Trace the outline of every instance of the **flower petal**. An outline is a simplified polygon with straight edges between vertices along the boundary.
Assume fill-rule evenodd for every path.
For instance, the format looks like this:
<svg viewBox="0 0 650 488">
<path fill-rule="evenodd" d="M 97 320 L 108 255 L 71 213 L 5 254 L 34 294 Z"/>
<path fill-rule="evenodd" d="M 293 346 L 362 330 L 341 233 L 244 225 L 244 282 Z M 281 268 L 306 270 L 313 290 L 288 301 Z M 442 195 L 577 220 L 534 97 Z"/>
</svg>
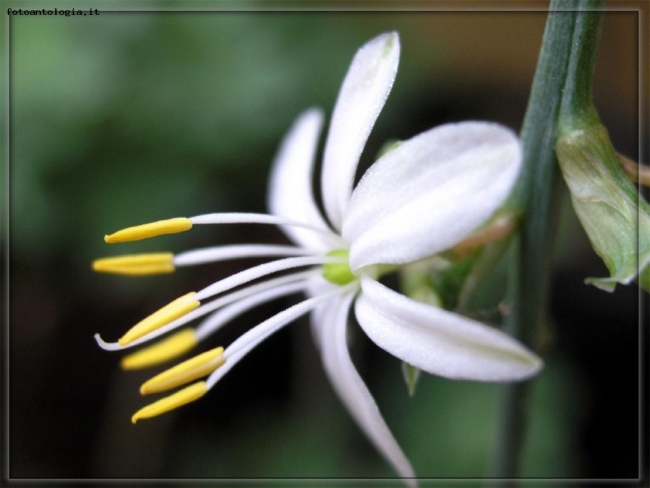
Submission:
<svg viewBox="0 0 650 488">
<path fill-rule="evenodd" d="M 328 228 L 314 199 L 313 192 L 313 171 L 315 155 L 318 143 L 318 137 L 322 127 L 323 115 L 319 109 L 310 109 L 299 116 L 282 142 L 272 167 L 269 186 L 268 207 L 272 214 L 292 220 L 304 222 L 326 229 Z M 322 250 L 327 248 L 327 237 L 295 227 L 282 227 L 283 231 L 295 242 L 311 249 Z"/>
<path fill-rule="evenodd" d="M 313 341 L 320 351 L 321 337 L 323 330 L 328 324 L 333 322 L 336 311 L 336 307 L 332 307 L 330 303 L 326 302 L 314 308 L 310 315 L 310 324 Z M 306 293 L 308 297 L 313 297 L 325 294 L 338 287 L 324 279 L 321 274 L 310 278 L 306 287 Z"/>
<path fill-rule="evenodd" d="M 331 303 L 331 309 L 335 309 L 337 313 L 327 312 L 320 317 L 333 322 L 319 326 L 322 356 L 325 370 L 332 384 L 340 398 L 363 431 L 377 449 L 409 486 L 416 486 L 414 478 L 415 474 L 408 460 L 401 450 L 385 422 L 371 394 L 356 370 L 349 354 L 346 334 L 349 311 L 355 292 L 337 298 L 338 303 Z"/>
<path fill-rule="evenodd" d="M 399 60 L 400 46 L 398 33 L 392 32 L 378 36 L 360 48 L 353 60 L 341 87 L 333 113 L 325 149 L 322 173 L 322 193 L 324 206 L 330 221 L 338 231 L 341 226 L 342 218 L 351 193 L 358 161 L 374 123 L 386 100 L 396 75 Z"/>
<path fill-rule="evenodd" d="M 482 122 L 466 122 L 444 125 L 425 132 L 403 143 L 383 156 L 365 173 L 352 195 L 343 223 L 343 237 L 350 245 L 350 264 L 353 270 L 369 264 L 386 263 L 397 264 L 418 260 L 449 248 L 461 241 L 491 216 L 500 206 L 511 191 L 521 164 L 521 148 L 517 136 L 510 130 L 497 124 Z"/>
<path fill-rule="evenodd" d="M 509 381 L 526 379 L 539 371 L 543 362 L 518 342 L 506 334 L 496 329 L 451 312 L 415 301 L 393 291 L 371 278 L 362 277 L 362 293 L 356 303 L 355 314 L 362 328 L 377 345 L 398 358 L 429 373 L 453 379 L 462 379 L 482 381 Z"/>
</svg>

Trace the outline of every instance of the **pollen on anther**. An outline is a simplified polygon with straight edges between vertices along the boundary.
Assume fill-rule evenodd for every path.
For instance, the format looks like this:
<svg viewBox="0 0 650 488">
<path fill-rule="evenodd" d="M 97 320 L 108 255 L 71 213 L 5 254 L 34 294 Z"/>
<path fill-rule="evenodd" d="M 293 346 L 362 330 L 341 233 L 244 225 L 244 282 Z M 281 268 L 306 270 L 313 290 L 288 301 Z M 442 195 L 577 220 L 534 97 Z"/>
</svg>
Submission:
<svg viewBox="0 0 650 488">
<path fill-rule="evenodd" d="M 223 347 L 217 347 L 185 361 L 155 376 L 146 382 L 141 386 L 140 391 L 143 395 L 160 392 L 172 389 L 208 375 L 209 375 L 226 362 L 222 355 L 224 350 Z"/>
<path fill-rule="evenodd" d="M 121 367 L 126 370 L 132 370 L 145 368 L 157 365 L 166 362 L 183 354 L 195 347 L 198 341 L 192 328 L 186 328 L 154 344 L 126 356 L 121 361 Z"/>
<path fill-rule="evenodd" d="M 186 231 L 192 228 L 193 222 L 187 218 L 174 218 L 126 228 L 109 235 L 105 236 L 105 243 L 116 243 L 136 241 L 167 234 L 172 234 Z"/>
<path fill-rule="evenodd" d="M 173 263 L 174 253 L 165 252 L 163 253 L 149 253 L 102 258 L 98 259 L 93 262 L 93 270 L 99 272 L 135 276 L 170 273 L 174 271 L 175 267 Z"/>
<path fill-rule="evenodd" d="M 132 423 L 135 424 L 138 420 L 157 416 L 201 398 L 208 390 L 206 383 L 204 381 L 200 381 L 184 388 L 151 404 L 144 407 L 135 413 L 132 417 Z"/>
<path fill-rule="evenodd" d="M 124 346 L 141 337 L 161 327 L 186 314 L 200 306 L 200 302 L 194 298 L 197 293 L 191 292 L 168 304 L 141 321 L 124 334 L 118 341 L 120 345 Z"/>
</svg>

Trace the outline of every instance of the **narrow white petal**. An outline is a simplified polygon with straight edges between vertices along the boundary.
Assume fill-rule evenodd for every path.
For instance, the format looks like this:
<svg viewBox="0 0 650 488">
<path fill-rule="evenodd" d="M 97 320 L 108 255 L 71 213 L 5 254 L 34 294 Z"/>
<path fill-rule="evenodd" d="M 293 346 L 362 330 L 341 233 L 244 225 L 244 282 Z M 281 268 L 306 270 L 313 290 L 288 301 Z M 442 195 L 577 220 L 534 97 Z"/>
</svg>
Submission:
<svg viewBox="0 0 650 488">
<path fill-rule="evenodd" d="M 323 324 L 333 323 L 336 312 L 336 307 L 332 307 L 329 303 L 325 303 L 316 307 L 310 314 L 310 325 L 313 340 L 317 348 L 320 348 L 322 329 L 324 328 Z M 309 279 L 306 289 L 307 295 L 311 297 L 325 294 L 338 287 L 324 279 L 321 274 Z"/>
<path fill-rule="evenodd" d="M 219 308 L 247 297 L 273 288 L 280 287 L 286 284 L 306 280 L 319 274 L 319 271 L 309 270 L 283 276 L 252 285 L 222 296 L 202 306 L 158 329 L 135 340 L 128 344 L 123 346 L 117 342 L 105 342 L 98 333 L 94 337 L 99 346 L 105 350 L 111 351 L 128 349 L 142 344 L 167 333 L 193 320 L 216 310 Z"/>
<path fill-rule="evenodd" d="M 206 382 L 208 389 L 212 388 L 217 382 L 249 352 L 258 345 L 280 329 L 311 310 L 320 303 L 331 299 L 337 295 L 342 294 L 348 291 L 350 287 L 341 287 L 331 292 L 321 296 L 310 298 L 287 309 L 277 314 L 261 323 L 241 336 L 236 340 L 224 351 L 223 356 L 226 362 L 208 378 Z"/>
<path fill-rule="evenodd" d="M 376 344 L 398 358 L 429 373 L 449 378 L 483 381 L 510 381 L 526 379 L 539 371 L 542 366 L 542 361 L 517 341 L 501 331 L 459 315 L 415 301 L 393 291 L 371 278 L 362 277 L 362 293 L 356 304 L 356 316 L 362 328 Z"/>
<path fill-rule="evenodd" d="M 269 209 L 272 214 L 295 221 L 305 222 L 324 229 L 329 229 L 323 218 L 314 199 L 313 190 L 313 172 L 315 156 L 323 120 L 322 110 L 312 109 L 300 115 L 282 142 L 271 171 L 269 187 L 268 202 Z M 296 227 L 282 227 L 283 231 L 295 242 L 310 249 L 323 250 L 328 248 L 328 239 L 324 236 Z"/>
<path fill-rule="evenodd" d="M 366 172 L 353 192 L 343 224 L 343 237 L 350 245 L 350 263 L 353 270 L 370 264 L 385 263 L 397 264 L 414 261 L 448 249 L 465 238 L 490 217 L 502 204 L 511 191 L 521 164 L 521 148 L 517 136 L 510 130 L 497 124 L 481 122 L 466 122 L 444 125 L 421 134 L 403 143 L 382 157 Z"/>
<path fill-rule="evenodd" d="M 259 265 L 234 274 L 228 277 L 218 281 L 199 291 L 194 298 L 200 301 L 256 279 L 276 272 L 294 268 L 306 266 L 340 262 L 340 258 L 335 258 L 324 256 L 310 256 L 308 257 L 299 257 L 282 259 L 275 261 Z"/>
<path fill-rule="evenodd" d="M 304 290 L 306 286 L 306 281 L 301 281 L 277 286 L 260 292 L 242 299 L 222 308 L 203 321 L 195 330 L 195 335 L 198 341 L 202 340 L 219 329 L 234 318 L 259 305 L 281 297 L 287 296 Z"/>
<path fill-rule="evenodd" d="M 358 161 L 369 135 L 390 91 L 396 75 L 399 60 L 400 46 L 398 33 L 392 32 L 377 37 L 362 46 L 355 56 L 344 80 L 334 109 L 324 153 L 322 176 L 322 190 L 323 202 L 330 221 L 337 230 L 341 228 L 342 218 L 351 193 Z"/>
<path fill-rule="evenodd" d="M 216 224 L 266 224 L 282 226 L 282 227 L 291 226 L 309 230 L 329 241 L 336 242 L 338 246 L 342 246 L 343 242 L 339 236 L 327 228 L 323 228 L 310 222 L 303 222 L 294 220 L 279 216 L 263 214 L 249 213 L 211 213 L 188 218 L 192 223 L 197 225 Z"/>
<path fill-rule="evenodd" d="M 324 327 L 323 324 L 332 322 L 331 316 L 335 312 L 329 304 L 325 303 L 318 306 L 310 313 L 310 327 L 313 341 L 317 349 L 320 350 L 322 341 L 321 337 L 323 332 Z"/>
<path fill-rule="evenodd" d="M 181 253 L 174 256 L 173 263 L 176 266 L 186 266 L 227 260 L 241 258 L 266 257 L 275 256 L 297 256 L 312 255 L 313 252 L 300 247 L 275 245 L 240 244 L 242 245 L 234 245 L 218 246 L 193 250 Z"/>
<path fill-rule="evenodd" d="M 329 312 L 322 316 L 322 319 L 332 321 L 319 325 L 322 356 L 325 370 L 335 390 L 355 420 L 371 442 L 409 486 L 415 486 L 415 476 L 414 471 L 385 422 L 371 394 L 356 370 L 349 354 L 346 334 L 350 307 L 356 293 L 351 293 L 338 299 L 337 306 L 331 305 L 335 313 Z"/>
</svg>

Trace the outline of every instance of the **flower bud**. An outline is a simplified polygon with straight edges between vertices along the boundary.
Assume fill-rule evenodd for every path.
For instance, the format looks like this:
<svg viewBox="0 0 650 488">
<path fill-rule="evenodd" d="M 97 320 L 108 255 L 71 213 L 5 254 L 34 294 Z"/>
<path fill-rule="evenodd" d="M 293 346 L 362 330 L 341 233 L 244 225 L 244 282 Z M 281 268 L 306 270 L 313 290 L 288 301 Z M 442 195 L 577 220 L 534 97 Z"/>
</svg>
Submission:
<svg viewBox="0 0 650 488">
<path fill-rule="evenodd" d="M 557 157 L 565 180 L 570 190 L 573 207 L 595 251 L 602 259 L 611 274 L 608 278 L 588 278 L 586 282 L 606 291 L 613 291 L 617 283 L 628 284 L 641 273 L 640 285 L 647 291 L 650 287 L 650 207 L 642 198 L 623 170 L 605 128 L 600 123 L 563 131 L 556 146 Z"/>
</svg>

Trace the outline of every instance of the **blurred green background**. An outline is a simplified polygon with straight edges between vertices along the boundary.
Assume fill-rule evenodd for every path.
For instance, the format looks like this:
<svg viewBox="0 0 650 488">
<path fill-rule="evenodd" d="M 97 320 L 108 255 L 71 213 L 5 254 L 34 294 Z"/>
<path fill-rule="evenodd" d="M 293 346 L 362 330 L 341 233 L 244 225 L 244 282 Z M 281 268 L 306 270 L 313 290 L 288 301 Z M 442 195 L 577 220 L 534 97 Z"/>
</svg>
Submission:
<svg viewBox="0 0 650 488">
<path fill-rule="evenodd" d="M 359 431 L 326 381 L 305 320 L 285 329 L 259 347 L 202 400 L 163 417 L 131 425 L 130 414 L 149 401 L 139 397 L 138 385 L 152 374 L 120 372 L 117 356 L 98 349 L 92 337 L 96 331 L 111 341 L 148 313 L 189 290 L 196 290 L 251 263 L 235 262 L 182 270 L 168 276 L 134 279 L 92 274 L 89 263 L 97 257 L 130 252 L 186 249 L 235 242 L 286 242 L 279 231 L 263 226 L 202 227 L 190 233 L 116 247 L 104 245 L 103 236 L 122 227 L 172 217 L 223 211 L 264 212 L 268 170 L 281 137 L 299 113 L 314 104 L 331 112 L 343 76 L 356 49 L 375 35 L 392 29 L 401 33 L 402 53 L 397 81 L 362 158 L 367 166 L 385 139 L 409 137 L 438 124 L 465 119 L 494 120 L 520 130 L 546 18 L 545 12 L 281 12 L 178 12 L 179 3 L 165 3 L 169 11 L 150 11 L 151 2 L 138 11 L 107 11 L 107 4 L 61 3 L 56 8 L 100 8 L 99 16 L 4 17 L 10 40 L 10 201 L 8 367 L 9 478 L 121 478 L 390 477 L 394 475 Z M 565 200 L 544 350 L 547 366 L 535 383 L 522 476 L 538 478 L 636 478 L 638 434 L 638 291 L 633 285 L 609 295 L 582 284 L 584 277 L 605 273 Z M 409 399 L 398 362 L 359 333 L 352 336 L 354 358 L 395 435 L 421 478 L 485 477 L 493 448 L 498 386 L 453 381 L 422 375 L 415 397 Z M 634 12 L 606 14 L 596 82 L 596 103 L 620 153 L 638 158 L 637 17 Z M 299 299 L 294 298 L 249 312 L 203 346 L 227 345 L 243 331 Z M 5 8 L 44 7 L 42 3 L 2 2 Z M 546 2 L 529 2 L 530 7 L 545 8 Z"/>
</svg>

